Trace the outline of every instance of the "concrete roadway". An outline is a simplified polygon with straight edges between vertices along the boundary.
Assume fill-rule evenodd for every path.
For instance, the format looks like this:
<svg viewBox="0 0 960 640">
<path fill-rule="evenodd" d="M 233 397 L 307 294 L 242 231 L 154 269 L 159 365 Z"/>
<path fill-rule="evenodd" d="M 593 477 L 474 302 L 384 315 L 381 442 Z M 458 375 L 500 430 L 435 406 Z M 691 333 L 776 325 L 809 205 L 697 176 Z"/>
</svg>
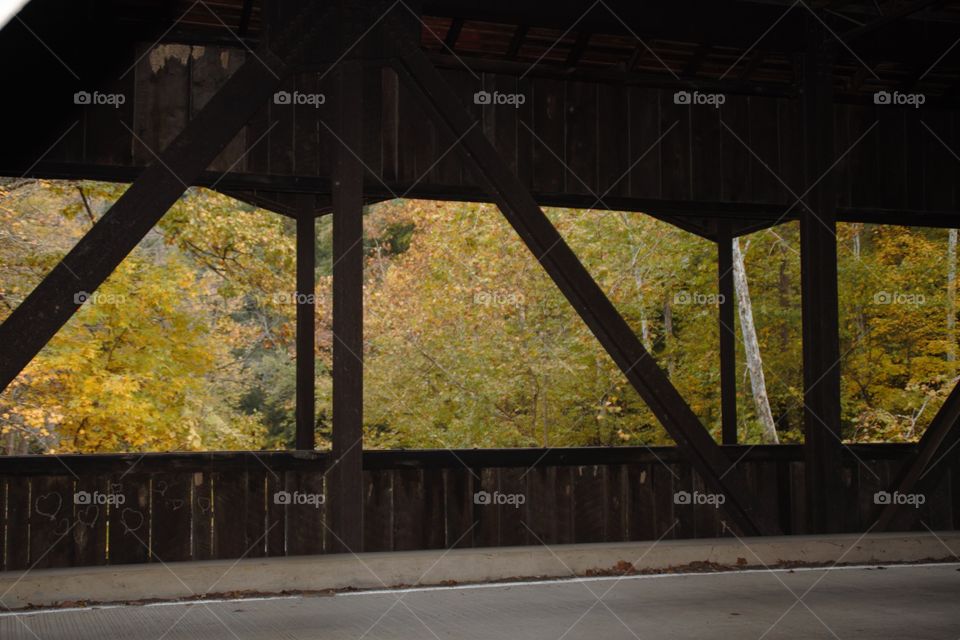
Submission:
<svg viewBox="0 0 960 640">
<path fill-rule="evenodd" d="M 905 566 L 734 572 L 730 573 L 641 576 L 343 593 L 334 595 L 162 604 L 0 614 L 0 637 L 4 640 L 81 640 L 111 638 L 130 640 L 221 639 L 225 640 L 400 639 L 497 639 L 594 640 L 682 638 L 764 639 L 822 638 L 843 639 L 960 639 L 960 564 Z"/>
</svg>

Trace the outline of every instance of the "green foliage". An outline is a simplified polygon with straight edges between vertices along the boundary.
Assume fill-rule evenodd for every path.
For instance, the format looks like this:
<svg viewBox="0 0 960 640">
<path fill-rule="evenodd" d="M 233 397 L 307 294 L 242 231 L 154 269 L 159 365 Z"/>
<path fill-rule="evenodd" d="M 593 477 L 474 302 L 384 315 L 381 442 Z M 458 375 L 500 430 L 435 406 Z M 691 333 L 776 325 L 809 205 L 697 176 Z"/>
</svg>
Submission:
<svg viewBox="0 0 960 640">
<path fill-rule="evenodd" d="M 292 221 L 209 191 L 192 188 L 0 398 L 0 448 L 8 452 L 109 451 L 289 447 L 294 441 L 294 228 Z M 664 430 L 497 210 L 490 205 L 393 200 L 369 208 L 365 217 L 366 446 L 371 447 L 470 447 L 670 444 Z M 843 430 L 847 440 L 910 440 L 918 437 L 956 379 L 955 336 L 948 333 L 946 231 L 842 224 L 838 236 Z M 642 214 L 550 209 L 550 218 L 713 435 L 720 429 L 715 245 Z M 15 181 L 4 185 L 0 213 L 0 320 L 4 319 L 126 187 L 101 183 Z M 794 222 L 741 239 L 772 411 L 782 442 L 802 441 L 802 366 L 798 227 Z M 332 380 L 331 224 L 328 216 L 317 222 L 317 437 L 321 448 L 330 441 Z M 743 441 L 761 441 L 741 344 L 738 354 L 738 411 Z"/>
</svg>

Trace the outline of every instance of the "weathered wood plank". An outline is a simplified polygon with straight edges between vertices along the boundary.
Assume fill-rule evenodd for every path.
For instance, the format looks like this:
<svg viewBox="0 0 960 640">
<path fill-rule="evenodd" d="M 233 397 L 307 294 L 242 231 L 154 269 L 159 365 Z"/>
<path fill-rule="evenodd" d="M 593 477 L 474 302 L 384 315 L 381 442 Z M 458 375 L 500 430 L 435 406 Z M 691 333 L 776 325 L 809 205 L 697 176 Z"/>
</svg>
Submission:
<svg viewBox="0 0 960 640">
<path fill-rule="evenodd" d="M 574 490 L 573 494 L 574 508 L 574 543 L 600 542 L 604 540 L 605 531 L 604 502 L 604 478 L 602 468 L 596 465 L 574 467 Z"/>
<path fill-rule="evenodd" d="M 380 123 L 381 143 L 382 177 L 387 182 L 398 180 L 400 176 L 400 115 L 399 111 L 400 95 L 399 79 L 396 72 L 392 68 L 384 67 L 381 74 L 381 118 Z"/>
<path fill-rule="evenodd" d="M 724 131 L 721 122 L 721 113 L 719 109 L 701 106 L 690 109 L 690 146 L 691 152 L 692 198 L 705 201 L 720 201 L 722 194 L 722 168 L 719 161 L 722 156 L 722 148 L 728 133 Z"/>
<path fill-rule="evenodd" d="M 303 555 L 323 553 L 327 548 L 325 540 L 332 544 L 339 543 L 325 524 L 325 503 L 329 495 L 323 473 L 318 471 L 287 472 L 284 478 L 286 495 L 284 496 L 286 517 L 286 555 Z"/>
<path fill-rule="evenodd" d="M 575 516 L 574 505 L 574 496 L 575 468 L 570 466 L 563 466 L 556 469 L 554 486 L 555 502 L 555 511 L 553 516 L 556 520 L 555 543 L 560 544 L 568 544 L 574 541 L 575 530 L 574 521 Z"/>
<path fill-rule="evenodd" d="M 627 488 L 626 483 L 627 469 L 626 465 L 601 466 L 605 477 L 604 487 L 605 493 L 604 501 L 605 523 L 605 531 L 604 540 L 609 542 L 624 541 L 628 540 L 627 535 Z"/>
<path fill-rule="evenodd" d="M 781 182 L 782 169 L 780 165 L 777 113 L 778 105 L 775 99 L 752 97 L 749 100 L 749 143 L 752 151 L 751 158 L 751 201 L 768 202 L 778 202 L 783 200 L 785 191 Z"/>
<path fill-rule="evenodd" d="M 880 157 L 890 151 L 879 146 L 880 134 L 877 111 L 879 107 L 872 105 L 866 106 L 852 105 L 848 112 L 851 142 L 863 137 L 850 152 L 850 198 L 852 206 L 866 208 L 876 207 L 882 204 L 882 187 L 880 183 Z"/>
<path fill-rule="evenodd" d="M 32 506 L 31 489 L 32 479 L 20 477 L 6 477 L 6 500 L 5 545 L 6 553 L 4 570 L 20 570 L 30 568 L 30 538 L 29 531 Z"/>
<path fill-rule="evenodd" d="M 133 151 L 134 160 L 142 165 L 152 164 L 156 158 L 185 128 L 190 118 L 190 58 L 199 49 L 186 45 L 156 45 L 141 59 L 136 68 L 136 79 L 137 105 L 134 112 L 133 129 L 136 135 Z"/>
<path fill-rule="evenodd" d="M 59 475 L 33 479 L 32 488 L 32 510 L 30 518 L 30 567 L 41 568 L 70 566 L 73 562 L 72 532 L 75 525 L 73 514 L 74 502 L 74 478 L 68 475 Z"/>
<path fill-rule="evenodd" d="M 6 559 L 7 523 L 8 517 L 7 510 L 8 498 L 7 494 L 9 481 L 6 477 L 0 476 L 0 571 L 6 570 Z"/>
<path fill-rule="evenodd" d="M 245 520 L 243 529 L 244 539 L 244 547 L 241 557 L 250 558 L 264 557 L 267 552 L 267 538 L 279 524 L 279 518 L 272 523 L 267 522 L 270 506 L 274 499 L 273 494 L 268 493 L 268 478 L 276 480 L 276 474 L 261 465 L 249 469 L 246 474 L 245 503 Z"/>
<path fill-rule="evenodd" d="M 191 497 L 191 476 L 183 474 L 166 473 L 154 475 L 152 479 L 152 516 L 150 521 L 151 531 L 151 559 L 164 562 L 171 562 L 188 560 L 192 558 L 191 539 L 192 520 Z"/>
<path fill-rule="evenodd" d="M 363 550 L 367 552 L 378 551 L 389 551 L 393 549 L 393 497 L 392 492 L 393 472 L 388 470 L 366 470 L 364 474 L 364 543 Z"/>
<path fill-rule="evenodd" d="M 269 153 L 269 169 L 271 173 L 282 174 L 292 174 L 295 166 L 295 107 L 292 103 L 294 94 L 297 89 L 297 76 L 290 76 L 284 80 L 271 98 L 268 127 Z"/>
<path fill-rule="evenodd" d="M 528 543 L 528 509 L 529 498 L 524 477 L 525 468 L 499 468 L 498 490 L 501 494 L 508 496 L 508 501 L 498 506 L 500 513 L 500 546 L 506 546 L 523 545 Z"/>
<path fill-rule="evenodd" d="M 482 124 L 484 133 L 512 172 L 516 174 L 518 165 L 518 144 L 519 110 L 518 105 L 498 102 L 494 104 L 494 99 L 507 99 L 507 97 L 518 100 L 519 91 L 516 79 L 499 74 L 483 74 L 484 89 L 491 97 L 491 101 L 482 106 Z M 440 145 L 437 150 L 442 153 L 448 150 L 449 145 Z M 470 97 L 463 95 L 461 101 L 467 101 Z M 452 143 L 452 135 L 447 132 L 447 136 Z M 454 152 L 453 156 L 459 160 L 459 154 Z"/>
<path fill-rule="evenodd" d="M 213 494 L 213 557 L 219 559 L 241 558 L 247 549 L 245 533 L 249 514 L 247 507 L 247 471 L 230 473 L 212 472 Z"/>
<path fill-rule="evenodd" d="M 109 564 L 145 563 L 150 558 L 149 539 L 151 508 L 151 479 L 149 475 L 134 472 L 124 475 L 119 473 L 111 481 L 112 493 L 122 497 L 122 504 L 109 511 Z"/>
<path fill-rule="evenodd" d="M 474 519 L 474 477 L 470 469 L 460 466 L 444 470 L 445 528 L 446 526 L 445 547 L 473 547 L 475 524 Z"/>
<path fill-rule="evenodd" d="M 675 499 L 675 494 L 683 484 L 683 479 L 677 472 L 675 465 L 658 464 L 651 464 L 652 485 L 654 500 L 654 537 L 658 539 L 662 537 L 673 539 L 677 537 L 682 530 L 680 526 L 679 515 L 676 510 Z"/>
<path fill-rule="evenodd" d="M 656 518 L 652 468 L 647 464 L 629 464 L 627 468 L 628 498 L 627 512 L 628 539 L 633 541 L 656 539 Z"/>
<path fill-rule="evenodd" d="M 214 502 L 212 476 L 211 471 L 196 471 L 188 475 L 192 486 L 191 496 L 192 528 L 191 552 L 193 560 L 205 560 L 213 558 L 213 533 L 214 529 L 213 510 Z"/>
<path fill-rule="evenodd" d="M 423 523 L 424 530 L 421 547 L 430 549 L 445 548 L 445 529 L 444 472 L 440 469 L 429 469 L 423 471 L 424 510 Z"/>
<path fill-rule="evenodd" d="M 717 537 L 722 535 L 721 519 L 718 507 L 708 502 L 704 504 L 693 504 L 693 537 L 701 538 L 708 537 Z M 699 495 L 705 495 L 710 491 L 701 477 L 694 472 L 692 476 L 692 489 Z"/>
<path fill-rule="evenodd" d="M 696 504 L 697 496 L 694 492 L 693 473 L 689 466 L 684 464 L 675 464 L 669 466 L 673 473 L 671 477 L 673 488 L 669 495 L 665 493 L 660 496 L 661 504 L 665 504 L 669 499 L 672 503 L 673 509 L 672 515 L 677 524 L 670 537 L 681 538 L 692 538 L 696 536 L 695 522 L 698 505 Z M 661 522 L 661 527 L 670 526 L 666 522 Z M 685 496 L 686 502 L 680 497 Z"/>
<path fill-rule="evenodd" d="M 750 100 L 743 96 L 728 96 L 726 101 L 720 108 L 722 120 L 724 124 L 724 136 L 722 144 L 721 169 L 722 173 L 722 197 L 724 201 L 745 202 L 751 200 L 752 186 L 752 171 L 755 161 L 750 152 L 752 148 L 750 133 Z"/>
<path fill-rule="evenodd" d="M 597 87 L 594 83 L 567 82 L 564 96 L 565 112 L 565 135 L 563 148 L 553 150 L 563 158 L 567 169 L 565 179 L 565 191 L 569 193 L 588 194 L 597 192 L 598 151 L 596 142 L 598 133 L 597 110 Z"/>
<path fill-rule="evenodd" d="M 897 208 L 907 207 L 907 147 L 905 137 L 906 126 L 903 108 L 888 105 L 877 109 L 879 124 L 876 132 L 879 146 L 878 160 L 880 164 L 879 171 L 879 202 L 882 207 Z"/>
<path fill-rule="evenodd" d="M 383 165 L 382 158 L 382 104 L 379 98 L 382 91 L 382 74 L 380 69 L 365 69 L 363 75 L 363 94 L 371 98 L 364 101 L 362 113 L 364 135 L 362 144 L 364 164 L 376 175 L 381 175 Z M 329 165 L 321 162 L 320 169 L 321 176 L 329 172 Z M 330 154 L 323 151 L 330 148 L 322 145 L 321 154 L 329 159 Z M 332 83 L 333 78 L 328 76 L 330 83 L 322 83 L 321 90 L 325 90 L 327 84 Z"/>
<path fill-rule="evenodd" d="M 325 133 L 327 129 L 320 124 L 321 120 L 329 121 L 332 110 L 326 99 L 326 93 L 321 88 L 317 73 L 300 73 L 295 76 L 295 89 L 299 103 L 292 106 L 293 164 L 293 172 L 299 175 L 319 175 L 320 155 L 329 156 L 321 147 L 321 128 Z M 363 150 L 357 149 L 356 153 L 361 154 Z"/>
<path fill-rule="evenodd" d="M 625 132 L 629 132 L 629 107 L 628 90 L 624 85 L 598 85 L 597 134 L 596 145 L 597 149 L 598 181 L 595 190 L 599 197 L 616 196 L 626 196 L 629 192 L 629 182 L 628 169 L 635 158 L 629 158 L 629 141 L 625 136 Z"/>
<path fill-rule="evenodd" d="M 190 103 L 189 101 L 191 119 L 207 104 L 212 97 L 242 65 L 246 56 L 246 51 L 233 48 L 207 46 L 195 48 L 190 61 Z M 248 145 L 253 145 L 257 139 L 246 140 L 246 128 L 244 128 L 228 143 L 221 154 L 208 167 L 215 171 L 243 171 L 245 158 L 244 153 Z"/>
<path fill-rule="evenodd" d="M 393 475 L 393 503 L 394 525 L 393 533 L 394 545 L 394 550 L 410 550 L 422 548 L 425 541 L 426 529 L 425 521 L 426 507 L 425 502 L 426 494 L 424 482 L 423 470 L 394 470 Z"/>
<path fill-rule="evenodd" d="M 533 186 L 536 191 L 559 193 L 564 187 L 566 170 L 562 163 L 565 127 L 565 106 L 563 98 L 564 83 L 552 80 L 537 82 L 533 98 L 533 122 L 529 124 L 535 136 L 531 143 L 533 152 Z"/>
<path fill-rule="evenodd" d="M 82 126 L 84 130 L 83 148 L 85 162 L 123 165 L 131 165 L 133 161 L 133 152 L 132 137 L 127 127 L 134 121 L 134 106 L 137 98 L 135 82 L 136 74 L 130 73 L 118 79 L 112 80 L 107 86 L 99 88 L 102 93 L 123 96 L 121 105 L 89 105 L 84 108 Z"/>
<path fill-rule="evenodd" d="M 286 507 L 279 498 L 279 493 L 286 487 L 285 472 L 281 471 L 265 474 L 266 487 L 265 555 L 269 557 L 278 557 L 286 554 Z"/>
<path fill-rule="evenodd" d="M 528 533 L 532 544 L 541 541 L 547 544 L 555 544 L 557 536 L 556 500 L 557 496 L 555 488 L 557 467 L 538 466 L 527 471 L 526 479 L 527 483 L 526 489 L 528 498 L 526 522 L 530 529 Z"/>
<path fill-rule="evenodd" d="M 957 147 L 953 127 L 953 120 L 950 113 L 942 110 L 930 110 L 923 117 L 924 130 L 925 166 L 924 181 L 925 203 L 932 210 L 953 210 L 955 205 L 955 186 L 958 173 L 958 163 L 955 156 Z"/>
<path fill-rule="evenodd" d="M 666 137 L 676 134 L 675 128 L 661 131 L 660 102 L 660 91 L 656 89 L 632 87 L 628 91 L 629 105 L 629 128 L 628 132 L 629 154 L 631 167 L 628 178 L 630 195 L 635 197 L 658 198 L 662 196 L 661 182 L 663 146 L 658 140 L 662 134 Z"/>
<path fill-rule="evenodd" d="M 661 179 L 662 189 L 662 197 L 670 199 L 688 199 L 692 196 L 691 149 L 691 112 L 695 109 L 713 109 L 706 106 L 693 106 L 686 104 L 678 104 L 674 93 L 669 91 L 660 91 L 660 132 L 671 132 L 664 136 L 661 143 L 661 161 L 664 168 Z"/>
<path fill-rule="evenodd" d="M 108 475 L 94 475 L 92 476 L 80 476 L 75 482 L 75 495 L 71 536 L 74 547 L 70 566 L 93 566 L 107 564 L 107 526 L 109 510 L 114 507 Z"/>
<path fill-rule="evenodd" d="M 500 542 L 500 511 L 493 502 L 493 497 L 499 486 L 498 472 L 497 468 L 483 468 L 476 471 L 480 479 L 478 483 L 479 486 L 473 497 L 474 509 L 474 518 L 477 523 L 474 533 L 475 546 L 484 547 L 498 546 Z"/>
</svg>

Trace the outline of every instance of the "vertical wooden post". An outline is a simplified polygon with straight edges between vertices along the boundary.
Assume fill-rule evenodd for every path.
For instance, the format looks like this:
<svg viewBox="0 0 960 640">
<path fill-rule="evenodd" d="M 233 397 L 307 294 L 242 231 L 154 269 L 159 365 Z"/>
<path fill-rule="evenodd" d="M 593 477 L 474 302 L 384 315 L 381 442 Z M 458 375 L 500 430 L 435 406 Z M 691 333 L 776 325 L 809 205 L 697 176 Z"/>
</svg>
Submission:
<svg viewBox="0 0 960 640">
<path fill-rule="evenodd" d="M 314 428 L 315 424 L 315 210 L 313 194 L 304 194 L 299 198 L 296 225 L 296 429 L 295 445 L 297 450 L 313 450 L 315 446 Z"/>
<path fill-rule="evenodd" d="M 730 222 L 720 221 L 717 235 L 718 257 L 718 289 L 720 297 L 718 310 L 719 324 L 719 343 L 721 402 L 721 421 L 722 443 L 726 445 L 737 445 L 736 364 L 735 310 L 732 238 Z"/>
<path fill-rule="evenodd" d="M 332 506 L 333 531 L 338 539 L 333 540 L 333 551 L 361 551 L 362 534 L 362 415 L 363 391 L 363 255 L 362 228 L 363 166 L 358 158 L 362 152 L 362 65 L 360 59 L 350 58 L 337 63 L 336 76 L 337 140 L 333 171 L 333 421 Z"/>
<path fill-rule="evenodd" d="M 805 471 L 810 533 L 839 531 L 842 521 L 843 497 L 840 480 L 842 471 L 840 417 L 839 315 L 838 309 L 835 181 L 829 170 L 835 159 L 834 143 L 832 78 L 833 50 L 829 45 L 830 37 L 816 20 L 810 19 L 808 29 L 808 48 L 804 62 L 803 107 L 807 184 L 817 184 L 810 191 L 800 215 L 803 360 L 804 395 Z"/>
</svg>

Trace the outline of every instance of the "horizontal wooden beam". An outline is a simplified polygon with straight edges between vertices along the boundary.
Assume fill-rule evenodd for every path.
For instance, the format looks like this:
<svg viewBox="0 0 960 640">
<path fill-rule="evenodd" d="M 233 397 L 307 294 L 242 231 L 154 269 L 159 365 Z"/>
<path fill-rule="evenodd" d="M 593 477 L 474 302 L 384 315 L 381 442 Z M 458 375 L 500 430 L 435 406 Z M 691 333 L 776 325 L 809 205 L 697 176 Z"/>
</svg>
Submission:
<svg viewBox="0 0 960 640">
<path fill-rule="evenodd" d="M 122 474 L 128 470 L 146 474 L 188 471 L 221 470 L 227 471 L 266 467 L 275 471 L 313 471 L 325 469 L 330 457 L 330 451 L 293 452 L 289 451 L 232 451 L 228 452 L 198 452 L 0 456 L 0 476 L 15 477 L 54 475 Z M 364 451 L 363 469 L 469 468 L 540 468 L 552 466 L 576 466 L 681 463 L 686 457 L 676 446 L 648 447 L 599 447 L 480 449 L 421 449 Z M 728 457 L 749 462 L 803 462 L 803 445 L 739 445 L 722 447 Z M 851 445 L 845 453 L 849 459 L 902 461 L 916 452 L 916 445 L 903 443 Z"/>
</svg>

